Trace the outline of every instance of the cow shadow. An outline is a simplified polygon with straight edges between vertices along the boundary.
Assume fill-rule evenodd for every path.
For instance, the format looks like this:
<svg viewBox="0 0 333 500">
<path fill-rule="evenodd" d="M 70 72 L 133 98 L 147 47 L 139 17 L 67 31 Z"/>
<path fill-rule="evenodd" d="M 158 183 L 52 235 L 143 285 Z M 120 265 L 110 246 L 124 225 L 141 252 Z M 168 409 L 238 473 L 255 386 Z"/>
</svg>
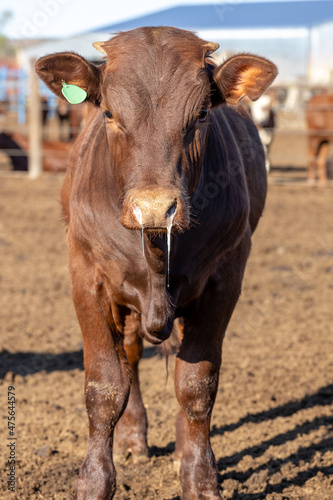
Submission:
<svg viewBox="0 0 333 500">
<path fill-rule="evenodd" d="M 18 352 L 12 353 L 6 350 L 0 351 L 0 379 L 5 377 L 7 373 L 10 373 L 14 379 L 16 375 L 25 376 L 37 373 L 43 371 L 50 373 L 56 371 L 67 371 L 77 369 L 83 370 L 83 351 L 81 348 L 80 350 L 57 354 L 44 352 L 40 353 L 32 352 Z"/>
<path fill-rule="evenodd" d="M 328 478 L 333 476 L 333 466 L 319 467 L 315 466 L 315 467 L 299 472 L 296 476 L 289 480 L 284 478 L 280 483 L 276 484 L 267 484 L 264 490 L 259 493 L 242 493 L 235 491 L 230 499 L 231 500 L 257 500 L 266 499 L 269 494 L 278 493 L 282 494 L 284 490 L 293 486 L 301 487 L 310 479 L 314 477 L 319 473 Z M 288 463 L 289 459 L 285 459 L 285 463 Z M 283 496 L 283 498 L 289 498 L 284 496 Z M 327 448 L 331 450 L 333 448 Z M 235 475 L 232 476 L 235 478 Z"/>
<path fill-rule="evenodd" d="M 307 395 L 300 400 L 288 402 L 288 403 L 260 412 L 248 414 L 237 422 L 219 427 L 213 426 L 211 433 L 211 436 L 219 435 L 236 430 L 243 425 L 249 423 L 258 423 L 275 419 L 279 417 L 287 417 L 292 415 L 301 410 L 311 408 L 315 406 L 325 406 L 330 405 L 333 401 L 333 384 L 330 384 L 321 388 L 315 393 L 311 395 Z"/>
<path fill-rule="evenodd" d="M 290 479 L 283 478 L 279 483 L 274 484 L 268 483 L 269 477 L 279 472 L 282 467 L 289 463 L 297 466 L 301 460 L 308 461 L 319 451 L 322 455 L 327 452 L 331 452 L 333 444 L 333 438 L 329 438 L 308 447 L 300 447 L 296 453 L 292 454 L 284 459 L 271 459 L 266 463 L 256 468 L 250 468 L 244 472 L 233 471 L 223 474 L 219 472 L 218 476 L 220 484 L 227 479 L 233 479 L 240 483 L 244 483 L 255 474 L 259 474 L 262 471 L 268 470 L 269 474 L 265 488 L 261 492 L 249 493 L 242 493 L 238 491 L 234 491 L 232 497 L 227 497 L 233 500 L 258 500 L 265 499 L 270 494 L 282 494 L 284 490 L 294 486 L 301 487 L 310 479 L 320 474 L 328 478 L 333 477 L 333 465 L 320 467 L 315 466 L 304 471 L 300 471 L 296 476 Z M 180 500 L 179 496 L 168 499 L 169 500 Z"/>
<path fill-rule="evenodd" d="M 234 470 L 226 472 L 219 472 L 219 481 L 222 482 L 228 479 L 233 479 L 243 484 L 256 474 L 267 471 L 269 477 L 281 471 L 282 467 L 287 464 L 295 466 L 299 466 L 301 462 L 309 462 L 318 452 L 322 455 L 332 450 L 333 446 L 333 435 L 316 443 L 312 443 L 308 446 L 300 446 L 295 453 L 291 454 L 285 458 L 270 459 L 263 464 L 257 467 L 250 467 L 248 470 L 239 472 Z M 280 446 L 295 440 L 300 436 L 309 434 L 323 426 L 332 428 L 332 417 L 316 417 L 312 420 L 296 426 L 292 430 L 279 434 L 268 440 L 266 440 L 257 445 L 252 446 L 230 456 L 224 457 L 219 460 L 217 465 L 219 470 L 235 466 L 246 456 L 257 458 L 264 454 L 269 447 L 274 446 Z M 262 497 L 257 493 L 256 495 L 235 493 L 234 499 L 239 498 L 249 500 L 260 498 L 264 498 L 271 493 L 280 493 L 286 488 L 292 485 L 302 486 L 309 479 L 314 476 L 319 472 L 328 477 L 333 475 L 333 465 L 328 467 L 314 467 L 301 472 L 295 477 L 290 480 L 284 478 L 279 484 L 268 484 L 262 493 Z"/>
<path fill-rule="evenodd" d="M 256 467 L 249 467 L 246 471 L 229 470 L 234 467 L 247 455 L 255 459 L 262 456 L 272 446 L 280 446 L 293 441 L 302 436 L 308 435 L 321 427 L 333 428 L 333 421 L 331 416 L 317 416 L 311 420 L 297 425 L 292 429 L 263 441 L 257 445 L 246 448 L 241 451 L 229 456 L 225 456 L 219 460 L 217 464 L 219 472 L 219 482 L 223 484 L 224 480 L 232 479 L 242 484 L 249 480 L 255 480 L 257 474 L 264 473 L 268 475 L 266 487 L 259 493 L 242 493 L 235 490 L 230 500 L 257 500 L 266 498 L 270 494 L 280 494 L 287 488 L 294 486 L 302 486 L 310 479 L 314 477 L 319 473 L 326 477 L 333 477 L 333 465 L 320 467 L 316 466 L 300 472 L 293 478 L 282 478 L 280 482 L 273 484 L 269 481 L 270 477 L 280 472 L 284 465 L 299 466 L 303 463 L 309 463 L 319 452 L 321 456 L 333 449 L 333 435 L 323 438 L 320 442 L 312 443 L 308 446 L 300 446 L 297 451 L 284 458 L 271 458 L 263 464 Z M 213 429 L 212 435 L 222 434 L 227 431 L 232 431 L 248 423 L 259 423 L 272 419 L 290 416 L 302 410 L 318 406 L 326 406 L 331 404 L 333 400 L 333 383 L 321 388 L 314 394 L 307 396 L 300 400 L 291 402 L 262 412 L 250 414 L 233 424 Z"/>
<path fill-rule="evenodd" d="M 263 441 L 257 445 L 246 448 L 232 455 L 222 457 L 217 463 L 219 482 L 223 483 L 226 479 L 233 479 L 242 484 L 261 472 L 268 471 L 268 477 L 272 476 L 280 471 L 284 465 L 289 464 L 299 466 L 301 462 L 310 462 L 318 452 L 322 455 L 333 450 L 333 437 L 323 438 L 320 442 L 312 443 L 308 446 L 300 446 L 296 453 L 291 454 L 285 458 L 272 458 L 257 467 L 250 467 L 244 471 L 229 470 L 234 467 L 247 455 L 256 458 L 261 456 L 272 446 L 280 446 L 294 441 L 299 437 L 310 434 L 321 427 L 333 428 L 333 421 L 331 416 L 321 416 L 297 425 L 292 429 Z M 236 422 L 225 426 L 213 427 L 211 435 L 214 436 L 233 431 L 248 423 L 260 423 L 269 420 L 274 420 L 280 417 L 289 417 L 304 409 L 330 405 L 333 401 L 333 383 L 321 388 L 315 393 L 296 401 L 291 401 L 287 403 L 265 411 L 249 414 Z M 259 493 L 241 493 L 237 491 L 233 492 L 232 500 L 257 500 L 266 498 L 268 494 L 281 493 L 287 488 L 293 486 L 302 486 L 310 479 L 320 473 L 324 476 L 329 477 L 333 476 L 333 465 L 320 467 L 316 466 L 300 472 L 294 477 L 290 479 L 283 478 L 280 483 L 274 484 L 268 483 L 263 491 Z M 175 442 L 169 442 L 166 447 L 150 447 L 150 456 L 165 456 L 173 453 L 175 446 Z M 169 500 L 179 500 L 178 496 Z"/>
<path fill-rule="evenodd" d="M 48 374 L 55 371 L 68 371 L 77 369 L 84 370 L 83 361 L 83 350 L 81 349 L 74 351 L 56 354 L 45 352 L 38 353 L 36 352 L 18 352 L 12 353 L 4 349 L 0 353 L 0 379 L 3 379 L 7 373 L 11 373 L 12 380 L 18 375 L 22 377 L 44 371 Z M 146 347 L 144 350 L 143 358 L 151 358 L 155 356 L 162 356 L 156 347 Z"/>
<path fill-rule="evenodd" d="M 305 462 L 309 462 L 318 452 L 323 455 L 327 452 L 331 452 L 333 445 L 333 436 L 306 447 L 299 447 L 297 452 L 283 459 L 271 459 L 266 463 L 254 468 L 252 467 L 245 471 L 232 471 L 225 473 L 218 473 L 219 484 L 228 479 L 231 479 L 243 484 L 256 474 L 260 474 L 260 472 L 268 471 L 267 483 L 265 487 L 262 491 L 253 493 L 243 493 L 235 490 L 230 498 L 232 500 L 258 500 L 265 499 L 270 494 L 282 494 L 284 490 L 294 486 L 301 487 L 310 479 L 320 474 L 328 478 L 333 477 L 333 465 L 320 467 L 316 466 L 309 468 L 305 471 L 301 471 L 295 476 L 289 479 L 283 477 L 280 482 L 273 484 L 269 483 L 269 478 L 280 471 L 283 466 L 287 464 L 291 464 L 295 466 L 299 465 L 301 461 Z M 262 445 L 248 449 L 241 453 L 237 454 L 232 458 L 231 462 L 235 464 L 247 453 L 253 456 L 258 456 L 258 450 Z M 295 437 L 302 432 L 302 425 L 296 431 L 287 432 L 285 438 L 290 439 Z M 230 457 L 221 459 L 218 463 L 218 469 L 221 469 L 221 461 L 224 465 L 230 465 Z M 306 423 L 310 426 L 313 425 L 312 429 L 317 428 L 318 423 L 316 418 L 315 421 Z M 179 496 L 168 499 L 169 500 L 180 500 Z M 283 434 L 279 437 L 284 439 Z M 329 423 L 332 425 L 332 418 Z M 278 436 L 272 440 L 273 442 Z"/>
<path fill-rule="evenodd" d="M 244 456 L 250 456 L 253 458 L 257 458 L 265 453 L 267 449 L 273 446 L 280 446 L 294 440 L 299 436 L 303 436 L 312 432 L 323 426 L 331 427 L 333 424 L 332 417 L 315 417 L 312 421 L 308 421 L 303 424 L 298 425 L 293 429 L 284 433 L 279 434 L 268 440 L 263 441 L 258 445 L 252 446 L 230 456 L 224 457 L 219 461 L 218 465 L 222 467 L 231 467 L 236 465 L 241 461 Z M 313 445 L 313 447 L 307 451 L 300 448 L 297 453 L 298 461 L 303 460 L 306 458 L 311 458 L 317 450 L 317 445 Z M 332 448 L 333 442 L 333 436 L 329 439 Z M 278 467 L 271 467 L 275 470 Z M 279 461 L 282 465 L 283 461 Z M 324 446 L 326 443 L 326 439 L 325 441 Z"/>
</svg>

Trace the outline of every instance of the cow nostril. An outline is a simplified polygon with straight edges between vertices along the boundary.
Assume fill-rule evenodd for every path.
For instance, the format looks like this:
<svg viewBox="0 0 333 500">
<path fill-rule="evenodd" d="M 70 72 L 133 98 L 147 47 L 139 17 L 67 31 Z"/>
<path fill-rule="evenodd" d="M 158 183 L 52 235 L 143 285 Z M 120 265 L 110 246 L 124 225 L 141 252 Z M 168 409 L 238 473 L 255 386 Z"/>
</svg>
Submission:
<svg viewBox="0 0 333 500">
<path fill-rule="evenodd" d="M 169 219 L 173 218 L 174 214 L 175 215 L 177 208 L 177 201 L 175 200 L 174 202 L 169 208 L 166 213 L 166 218 Z"/>
</svg>

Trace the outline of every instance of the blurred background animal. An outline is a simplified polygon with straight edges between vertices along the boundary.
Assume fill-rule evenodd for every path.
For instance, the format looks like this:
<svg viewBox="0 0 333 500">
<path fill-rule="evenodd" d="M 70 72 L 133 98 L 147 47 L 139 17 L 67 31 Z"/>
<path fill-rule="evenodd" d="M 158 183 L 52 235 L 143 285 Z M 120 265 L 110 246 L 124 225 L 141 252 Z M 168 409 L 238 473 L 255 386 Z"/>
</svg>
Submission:
<svg viewBox="0 0 333 500">
<path fill-rule="evenodd" d="M 271 97 L 269 94 L 265 94 L 258 100 L 252 103 L 250 109 L 251 115 L 258 129 L 259 135 L 265 151 L 265 155 L 266 159 L 265 162 L 268 173 L 270 170 L 269 149 L 273 139 L 274 134 L 275 122 L 275 112 L 273 106 L 273 102 Z"/>
<path fill-rule="evenodd" d="M 23 134 L 17 133 L 6 133 L 2 132 L 0 135 L 0 149 L 6 153 L 10 159 L 14 171 L 28 171 L 28 161 L 29 139 Z M 72 144 L 61 141 L 52 141 L 44 140 L 42 148 L 43 150 L 43 170 L 50 172 L 65 172 L 67 167 L 67 162 L 69 154 L 72 148 Z"/>
</svg>

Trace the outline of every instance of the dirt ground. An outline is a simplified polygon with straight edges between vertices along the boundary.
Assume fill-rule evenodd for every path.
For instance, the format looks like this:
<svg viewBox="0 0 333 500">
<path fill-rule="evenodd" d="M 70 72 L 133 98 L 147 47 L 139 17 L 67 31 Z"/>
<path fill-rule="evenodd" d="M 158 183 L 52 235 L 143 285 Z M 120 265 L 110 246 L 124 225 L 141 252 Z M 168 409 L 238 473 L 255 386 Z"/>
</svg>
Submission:
<svg viewBox="0 0 333 500">
<path fill-rule="evenodd" d="M 332 335 L 333 313 L 333 187 L 309 189 L 304 182 L 280 182 L 281 172 L 272 172 L 266 210 L 256 234 L 244 282 L 243 293 L 230 324 L 225 341 L 220 385 L 213 415 L 211 439 L 218 466 L 218 472 L 223 498 L 235 500 L 282 499 L 329 500 L 333 499 L 333 340 Z M 69 499 L 73 497 L 77 474 L 87 449 L 88 428 L 83 396 L 83 373 L 81 336 L 71 301 L 66 259 L 65 231 L 60 222 L 58 196 L 62 178 L 58 176 L 46 176 L 34 181 L 24 178 L 0 178 L 0 185 L 0 312 L 1 318 L 0 371 L 1 499 Z M 118 480 L 117 500 L 139 499 L 177 500 L 181 493 L 177 475 L 173 470 L 174 424 L 177 407 L 173 386 L 174 356 L 169 359 L 169 377 L 166 382 L 166 363 L 153 346 L 147 346 L 141 365 L 142 394 L 148 411 L 150 460 L 136 465 L 132 460 L 117 464 Z M 7 491 L 8 463 L 7 386 L 15 386 L 16 404 L 15 450 L 17 463 L 15 494 Z"/>
</svg>

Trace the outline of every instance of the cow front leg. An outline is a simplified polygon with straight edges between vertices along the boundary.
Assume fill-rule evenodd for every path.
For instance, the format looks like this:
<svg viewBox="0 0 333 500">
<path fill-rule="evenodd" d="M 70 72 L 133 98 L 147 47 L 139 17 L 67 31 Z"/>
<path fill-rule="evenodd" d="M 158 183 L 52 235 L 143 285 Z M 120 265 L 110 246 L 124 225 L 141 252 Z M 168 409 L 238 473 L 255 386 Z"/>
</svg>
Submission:
<svg viewBox="0 0 333 500">
<path fill-rule="evenodd" d="M 104 356 L 101 352 L 92 354 L 85 354 L 85 368 L 86 372 L 85 391 L 85 397 L 89 423 L 89 442 L 87 455 L 80 469 L 77 485 L 76 500 L 107 500 L 113 498 L 116 487 L 116 473 L 112 458 L 113 436 L 115 426 L 126 406 L 130 385 L 130 377 L 116 351 L 113 356 Z M 87 342 L 84 342 L 84 349 L 87 350 Z"/>
<path fill-rule="evenodd" d="M 116 473 L 112 458 L 113 438 L 114 429 L 126 406 L 129 395 L 131 375 L 124 351 L 122 334 L 116 328 L 110 313 L 110 300 L 100 281 L 93 265 L 86 261 L 80 252 L 75 252 L 75 258 L 70 260 L 70 267 L 73 299 L 83 338 L 85 377 L 85 399 L 89 422 L 89 441 L 87 455 L 81 467 L 77 484 L 76 500 L 108 500 L 113 498 L 116 487 Z M 70 256 L 74 245 L 70 247 Z"/>
<path fill-rule="evenodd" d="M 223 291 L 216 286 L 208 286 L 201 301 L 193 308 L 194 314 L 186 319 L 184 323 L 184 331 L 182 343 L 176 359 L 175 378 L 176 395 L 181 408 L 176 422 L 176 461 L 182 455 L 180 465 L 180 479 L 183 491 L 183 500 L 221 499 L 218 482 L 215 459 L 210 442 L 210 421 L 218 387 L 223 337 L 240 292 L 240 282 L 231 279 L 229 283 L 225 282 L 226 287 Z"/>
<path fill-rule="evenodd" d="M 177 445 L 177 449 L 182 448 L 182 456 L 180 470 L 180 479 L 183 491 L 183 500 L 206 499 L 220 499 L 215 460 L 210 443 L 210 425 L 211 415 L 216 395 L 218 384 L 219 362 L 201 361 L 193 364 L 189 361 L 177 358 L 175 374 L 176 392 L 177 398 L 181 408 L 177 423 L 177 438 L 182 440 L 181 446 Z M 178 427 L 182 428 L 180 433 Z"/>
<path fill-rule="evenodd" d="M 124 332 L 124 346 L 128 361 L 132 371 L 132 382 L 129 399 L 124 413 L 117 424 L 115 432 L 115 443 L 117 451 L 117 455 L 123 458 L 126 458 L 131 455 L 135 461 L 144 459 L 148 457 L 147 434 L 147 417 L 145 408 L 142 400 L 139 381 L 138 365 L 143 353 L 143 344 L 142 339 L 138 336 L 139 322 L 135 315 L 132 313 L 126 317 Z"/>
</svg>

